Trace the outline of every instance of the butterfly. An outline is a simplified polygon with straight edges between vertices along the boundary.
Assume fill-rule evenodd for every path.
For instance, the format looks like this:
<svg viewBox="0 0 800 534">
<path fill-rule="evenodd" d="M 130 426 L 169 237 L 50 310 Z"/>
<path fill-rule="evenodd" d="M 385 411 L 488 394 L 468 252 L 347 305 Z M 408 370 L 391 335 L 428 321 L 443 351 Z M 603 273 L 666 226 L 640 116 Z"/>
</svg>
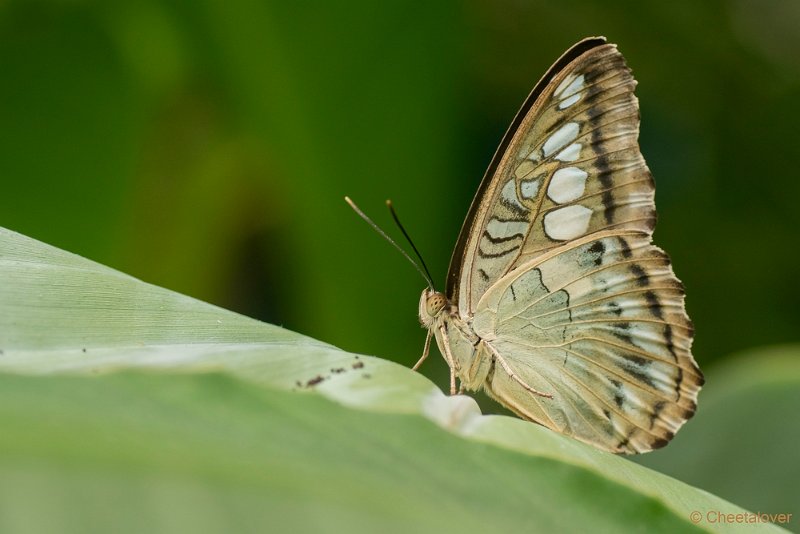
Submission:
<svg viewBox="0 0 800 534">
<path fill-rule="evenodd" d="M 428 332 L 423 353 L 414 370 L 427 358 L 432 336 L 450 368 L 450 391 L 481 390 L 521 417 L 613 453 L 641 453 L 664 446 L 696 411 L 697 395 L 705 380 L 691 353 L 694 328 L 684 308 L 684 288 L 673 272 L 668 255 L 651 243 L 655 222 L 654 181 L 638 147 L 639 109 L 634 90 L 636 82 L 616 46 L 599 36 L 579 41 L 558 59 L 532 90 L 504 137 L 476 193 L 453 252 L 444 293 L 436 291 L 430 281 L 419 302 L 419 319 Z"/>
</svg>

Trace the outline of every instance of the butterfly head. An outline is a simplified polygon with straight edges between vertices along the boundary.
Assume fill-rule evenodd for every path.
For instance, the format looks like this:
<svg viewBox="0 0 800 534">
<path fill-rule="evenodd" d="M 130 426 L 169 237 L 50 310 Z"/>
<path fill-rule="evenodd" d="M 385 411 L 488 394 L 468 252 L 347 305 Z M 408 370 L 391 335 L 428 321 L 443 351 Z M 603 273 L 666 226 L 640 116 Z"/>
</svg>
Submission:
<svg viewBox="0 0 800 534">
<path fill-rule="evenodd" d="M 442 293 L 433 290 L 429 288 L 425 288 L 422 293 L 419 306 L 419 317 L 422 325 L 430 329 L 434 322 L 446 307 L 448 302 L 446 296 Z"/>
</svg>

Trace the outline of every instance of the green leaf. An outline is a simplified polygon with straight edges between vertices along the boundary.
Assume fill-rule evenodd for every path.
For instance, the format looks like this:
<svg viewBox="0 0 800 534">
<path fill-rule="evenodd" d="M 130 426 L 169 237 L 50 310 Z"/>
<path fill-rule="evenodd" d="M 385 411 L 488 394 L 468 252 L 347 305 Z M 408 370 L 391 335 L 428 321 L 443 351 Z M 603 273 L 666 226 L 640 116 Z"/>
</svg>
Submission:
<svg viewBox="0 0 800 534">
<path fill-rule="evenodd" d="M 706 513 L 745 514 L 743 509 L 656 472 L 512 417 L 482 416 L 472 398 L 446 396 L 424 376 L 379 358 L 357 355 L 142 282 L 121 273 L 6 230 L 0 230 L 0 350 L 0 446 L 0 532 L 247 531 L 515 531 L 670 532 L 700 529 L 740 532 L 743 525 L 710 523 Z M 696 527 L 689 519 L 693 510 L 705 515 Z"/>
<path fill-rule="evenodd" d="M 701 408 L 693 421 L 671 446 L 641 458 L 640 463 L 705 488 L 726 498 L 755 510 L 774 513 L 800 511 L 800 465 L 797 460 L 797 445 L 800 441 L 800 345 L 785 345 L 752 350 L 733 356 L 709 370 L 707 383 L 700 400 Z"/>
</svg>

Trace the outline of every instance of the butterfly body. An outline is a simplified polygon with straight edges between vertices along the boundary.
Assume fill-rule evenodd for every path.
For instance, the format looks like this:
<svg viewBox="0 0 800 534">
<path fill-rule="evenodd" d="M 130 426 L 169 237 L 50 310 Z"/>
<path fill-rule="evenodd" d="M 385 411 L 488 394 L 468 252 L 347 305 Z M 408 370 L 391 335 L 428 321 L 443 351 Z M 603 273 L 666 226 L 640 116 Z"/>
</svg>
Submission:
<svg viewBox="0 0 800 534">
<path fill-rule="evenodd" d="M 454 376 L 458 378 L 463 389 L 474 391 L 481 388 L 490 369 L 489 352 L 483 339 L 475 333 L 471 325 L 471 318 L 459 318 L 457 307 L 448 301 L 444 294 L 426 288 L 423 292 L 420 301 L 420 321 L 434 336 L 441 353 L 445 356 Z"/>
<path fill-rule="evenodd" d="M 424 289 L 418 313 L 451 369 L 451 393 L 458 378 L 461 389 L 484 391 L 520 416 L 609 451 L 628 453 L 643 452 L 663 446 L 694 412 L 703 377 L 690 352 L 694 328 L 684 310 L 684 288 L 672 271 L 668 256 L 650 242 L 655 223 L 654 182 L 638 148 L 639 113 L 633 77 L 616 47 L 597 37 L 578 42 L 558 60 L 533 90 L 507 132 L 481 184 L 463 226 L 451 261 L 446 292 Z"/>
</svg>

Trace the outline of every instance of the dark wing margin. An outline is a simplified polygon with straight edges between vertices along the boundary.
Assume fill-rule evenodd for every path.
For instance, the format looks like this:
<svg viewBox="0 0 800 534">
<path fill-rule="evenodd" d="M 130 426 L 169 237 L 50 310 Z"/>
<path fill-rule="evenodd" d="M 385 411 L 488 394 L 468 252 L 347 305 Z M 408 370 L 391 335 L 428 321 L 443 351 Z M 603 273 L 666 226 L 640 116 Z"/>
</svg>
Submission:
<svg viewBox="0 0 800 534">
<path fill-rule="evenodd" d="M 506 151 L 514 136 L 527 114 L 544 90 L 557 75 L 574 60 L 588 51 L 600 46 L 605 45 L 607 41 L 605 37 L 589 37 L 575 44 L 557 60 L 537 83 L 524 102 L 505 134 L 495 153 L 474 197 L 461 229 L 457 242 L 452 255 L 447 275 L 446 286 L 446 296 L 451 303 L 458 303 L 459 279 L 469 235 L 472 229 L 475 217 L 483 197 Z"/>
</svg>

